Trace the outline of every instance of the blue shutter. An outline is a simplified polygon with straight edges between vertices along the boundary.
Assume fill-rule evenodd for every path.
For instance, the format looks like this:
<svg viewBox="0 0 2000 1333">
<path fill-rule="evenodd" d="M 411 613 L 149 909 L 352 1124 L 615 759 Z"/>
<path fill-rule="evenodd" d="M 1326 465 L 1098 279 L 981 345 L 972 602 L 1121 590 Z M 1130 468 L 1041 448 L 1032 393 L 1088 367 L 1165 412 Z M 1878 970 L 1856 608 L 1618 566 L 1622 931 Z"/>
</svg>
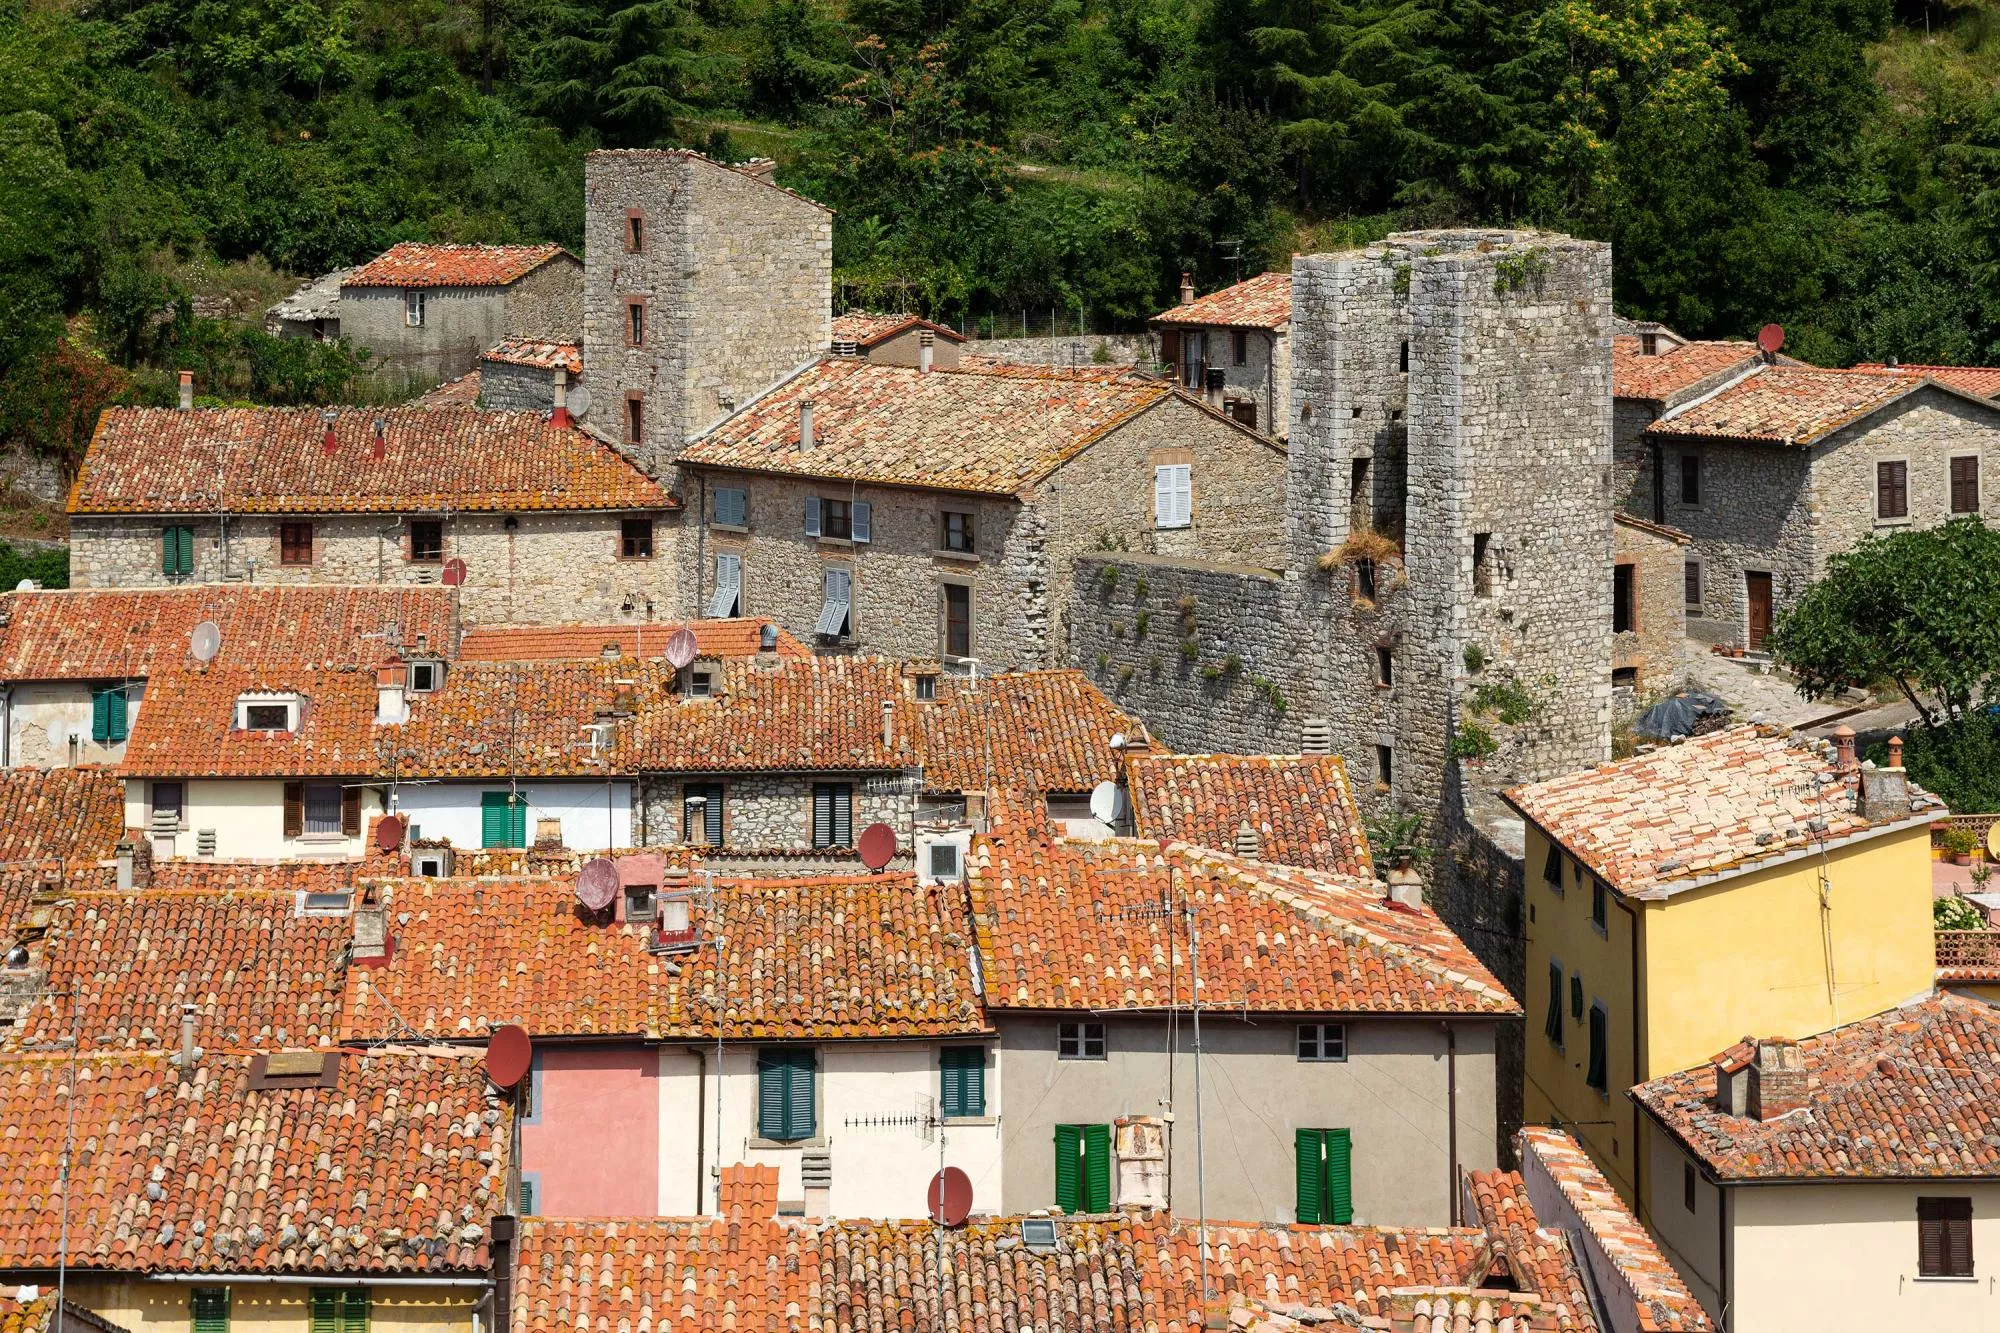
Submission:
<svg viewBox="0 0 2000 1333">
<path fill-rule="evenodd" d="M 871 506 L 869 502 L 855 501 L 851 507 L 851 539 L 856 543 L 869 543 L 871 539 Z"/>
<path fill-rule="evenodd" d="M 814 495 L 805 498 L 804 523 L 804 531 L 806 536 L 817 537 L 821 535 L 821 514 L 820 499 Z"/>
<path fill-rule="evenodd" d="M 774 1049 L 759 1050 L 757 1059 L 758 1089 L 758 1136 L 767 1140 L 783 1140 L 786 1129 L 786 1068 L 782 1061 L 783 1053 Z"/>
</svg>

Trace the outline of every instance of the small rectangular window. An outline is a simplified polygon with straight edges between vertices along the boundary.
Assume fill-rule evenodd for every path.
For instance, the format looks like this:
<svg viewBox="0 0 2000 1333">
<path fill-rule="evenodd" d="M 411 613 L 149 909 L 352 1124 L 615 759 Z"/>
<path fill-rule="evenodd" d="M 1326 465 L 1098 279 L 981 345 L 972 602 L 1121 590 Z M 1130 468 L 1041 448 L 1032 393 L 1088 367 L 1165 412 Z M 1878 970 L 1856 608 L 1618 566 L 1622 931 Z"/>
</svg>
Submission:
<svg viewBox="0 0 2000 1333">
<path fill-rule="evenodd" d="M 1692 1163 L 1683 1162 L 1683 1202 L 1685 1210 L 1690 1213 L 1697 1212 L 1697 1174 Z"/>
<path fill-rule="evenodd" d="M 689 672 L 687 689 L 688 697 L 699 698 L 711 697 L 714 692 L 714 672 L 707 670 L 698 670 Z"/>
<path fill-rule="evenodd" d="M 1968 1197 L 1919 1197 L 1916 1204 L 1919 1227 L 1919 1277 L 1969 1278 L 1975 1276 L 1972 1247 L 1972 1200 Z"/>
<path fill-rule="evenodd" d="M 1157 528 L 1168 529 L 1191 527 L 1191 464 L 1169 464 L 1155 466 L 1155 522 Z"/>
<path fill-rule="evenodd" d="M 226 1287 L 195 1287 L 190 1289 L 189 1305 L 191 1333 L 228 1333 L 231 1313 L 230 1289 Z"/>
<path fill-rule="evenodd" d="M 443 560 L 444 550 L 443 521 L 438 519 L 413 519 L 410 525 L 410 560 L 414 562 L 439 562 Z"/>
<path fill-rule="evenodd" d="M 643 442 L 644 420 L 644 406 L 643 395 L 637 392 L 628 392 L 625 401 L 624 426 L 625 443 L 635 445 Z"/>
<path fill-rule="evenodd" d="M 1375 601 L 1377 594 L 1377 573 L 1375 561 L 1364 557 L 1356 559 L 1353 564 L 1354 597 L 1364 601 Z"/>
<path fill-rule="evenodd" d="M 963 584 L 945 584 L 942 589 L 943 601 L 943 650 L 946 657 L 964 658 L 972 656 L 972 589 Z"/>
<path fill-rule="evenodd" d="M 488 791 L 482 793 L 482 846 L 488 848 L 524 848 L 527 844 L 527 802 L 525 797 L 506 791 Z"/>
<path fill-rule="evenodd" d="M 1572 974 L 1570 981 L 1570 1005 L 1572 1020 L 1582 1021 L 1584 1006 L 1584 987 L 1580 974 Z"/>
<path fill-rule="evenodd" d="M 1613 609 L 1613 633 L 1628 633 L 1636 631 L 1635 583 L 1636 568 L 1633 564 L 1621 563 L 1614 566 Z"/>
<path fill-rule="evenodd" d="M 657 885 L 629 885 L 624 888 L 625 919 L 630 922 L 643 922 L 652 921 L 656 915 Z"/>
<path fill-rule="evenodd" d="M 1248 333 L 1243 330 L 1234 330 L 1232 334 L 1232 356 L 1233 364 L 1239 367 L 1246 366 L 1248 362 Z"/>
<path fill-rule="evenodd" d="M 443 678 L 443 663 L 435 660 L 416 660 L 409 664 L 407 676 L 407 688 L 412 694 L 433 692 L 441 687 Z"/>
<path fill-rule="evenodd" d="M 338 783 L 306 783 L 304 795 L 304 831 L 306 835 L 339 835 L 342 831 L 343 790 Z"/>
<path fill-rule="evenodd" d="M 942 1115 L 947 1119 L 983 1117 L 986 1113 L 984 1089 L 986 1052 L 984 1047 L 970 1046 L 966 1047 L 944 1047 L 940 1049 L 940 1099 Z"/>
<path fill-rule="evenodd" d="M 1298 1059 L 1302 1062 L 1344 1062 L 1347 1058 L 1344 1024 L 1302 1024 L 1298 1030 Z"/>
<path fill-rule="evenodd" d="M 1410 366 L 1410 346 L 1408 340 L 1403 340 L 1400 345 L 1399 354 L 1399 373 L 1408 374 Z"/>
<path fill-rule="evenodd" d="M 1978 456 L 1963 456 L 1950 459 L 1950 496 L 1951 512 L 1955 514 L 1969 514 L 1980 512 L 1980 460 Z"/>
<path fill-rule="evenodd" d="M 712 521 L 717 525 L 733 527 L 747 527 L 747 490 L 743 488 L 717 487 L 713 493 Z"/>
<path fill-rule="evenodd" d="M 1057 1036 L 1058 1046 L 1058 1058 L 1064 1060 L 1103 1060 L 1106 1055 L 1105 1026 L 1100 1022 L 1075 1021 L 1059 1023 Z"/>
<path fill-rule="evenodd" d="M 1563 888 L 1563 873 L 1562 856 L 1559 850 L 1552 843 L 1548 849 L 1542 871 L 1543 880 L 1560 896 Z"/>
<path fill-rule="evenodd" d="M 194 544 L 192 527 L 171 525 L 162 528 L 162 571 L 169 577 L 186 577 L 194 572 Z"/>
<path fill-rule="evenodd" d="M 852 812 L 853 786 L 846 783 L 814 783 L 812 793 L 813 847 L 853 847 Z"/>
<path fill-rule="evenodd" d="M 758 1137 L 775 1142 L 795 1142 L 813 1137 L 816 1131 L 815 1080 L 817 1053 L 810 1047 L 771 1047 L 758 1050 L 757 1069 L 759 1085 Z"/>
<path fill-rule="evenodd" d="M 929 876 L 934 879 L 945 880 L 954 880 L 959 877 L 960 849 L 955 843 L 938 842 L 930 845 L 929 852 Z"/>
<path fill-rule="evenodd" d="M 1379 645 L 1375 648 L 1376 670 L 1376 685 L 1387 687 L 1394 685 L 1394 655 L 1392 647 Z"/>
<path fill-rule="evenodd" d="M 1247 399 L 1235 399 L 1228 406 L 1229 415 L 1238 423 L 1253 429 L 1257 428 L 1258 414 L 1255 402 Z"/>
<path fill-rule="evenodd" d="M 646 307 L 643 298 L 627 298 L 626 302 L 628 346 L 637 348 L 645 345 L 646 319 Z"/>
<path fill-rule="evenodd" d="M 1592 883 L 1592 923 L 1601 935 L 1607 931 L 1608 889 L 1603 881 L 1593 878 Z"/>
<path fill-rule="evenodd" d="M 820 522 L 819 535 L 826 538 L 852 540 L 852 515 L 851 502 L 847 500 L 823 498 L 819 501 L 820 511 Z"/>
<path fill-rule="evenodd" d="M 728 552 L 718 552 L 715 557 L 713 590 L 708 610 L 712 618 L 725 619 L 737 616 L 741 610 L 742 558 L 740 554 Z"/>
<path fill-rule="evenodd" d="M 1684 562 L 1684 604 L 1690 608 L 1699 608 L 1702 604 L 1702 568 L 1700 560 L 1690 559 Z"/>
<path fill-rule="evenodd" d="M 183 783 L 155 781 L 150 784 L 151 809 L 150 825 L 156 828 L 177 829 L 183 824 L 185 816 L 185 789 Z"/>
<path fill-rule="evenodd" d="M 1546 1011 L 1544 1029 L 1546 1038 L 1559 1049 L 1564 1043 L 1563 985 L 1565 981 L 1561 965 L 1552 961 L 1548 967 L 1549 999 Z"/>
<path fill-rule="evenodd" d="M 625 234 L 625 249 L 627 253 L 640 253 L 644 251 L 645 237 L 645 218 L 641 211 L 635 209 L 627 211 Z"/>
<path fill-rule="evenodd" d="M 1882 519 L 1898 519 L 1908 517 L 1908 503 L 1907 462 L 1898 460 L 1877 462 L 1877 518 Z"/>
<path fill-rule="evenodd" d="M 654 554 L 654 521 L 650 518 L 627 518 L 621 520 L 621 557 L 627 559 L 651 559 Z"/>
<path fill-rule="evenodd" d="M 292 727 L 292 709 L 289 703 L 249 703 L 243 707 L 243 729 L 253 731 L 290 731 Z"/>
<path fill-rule="evenodd" d="M 425 324 L 426 304 L 426 293 L 420 289 L 407 289 L 404 294 L 406 327 L 421 327 Z"/>
<path fill-rule="evenodd" d="M 1694 506 L 1701 504 L 1702 492 L 1701 459 L 1700 454 L 1684 453 L 1679 456 L 1678 469 L 1680 504 Z"/>
<path fill-rule="evenodd" d="M 1295 1217 L 1300 1223 L 1326 1225 L 1349 1225 L 1353 1220 L 1351 1157 L 1351 1131 L 1345 1128 L 1325 1129 L 1302 1128 L 1295 1130 L 1295 1150 L 1297 1189 Z"/>
<path fill-rule="evenodd" d="M 689 783 L 684 786 L 683 842 L 690 845 L 723 846 L 725 800 L 723 786 L 719 783 Z"/>
<path fill-rule="evenodd" d="M 1111 1207 L 1112 1127 L 1108 1124 L 1058 1124 L 1055 1128 L 1055 1201 L 1058 1208 L 1069 1213 L 1097 1214 L 1109 1212 Z"/>
<path fill-rule="evenodd" d="M 1473 594 L 1478 597 L 1491 597 L 1493 590 L 1493 573 L 1490 557 L 1491 533 L 1475 533 L 1474 537 L 1473 560 Z"/>
<path fill-rule="evenodd" d="M 313 562 L 313 525 L 309 522 L 285 522 L 280 525 L 280 564 L 287 566 L 310 566 Z"/>
<path fill-rule="evenodd" d="M 973 553 L 975 549 L 974 516 L 971 512 L 946 510 L 941 512 L 941 549 L 958 553 Z"/>
<path fill-rule="evenodd" d="M 1607 1091 L 1608 1083 L 1606 1045 L 1608 1033 L 1608 1015 L 1602 1004 L 1594 1004 L 1590 1011 L 1588 1064 L 1586 1074 L 1586 1084 L 1601 1093 Z"/>
<path fill-rule="evenodd" d="M 1391 746 L 1378 744 L 1375 748 L 1376 752 L 1376 786 L 1384 790 L 1393 786 L 1393 754 Z"/>
</svg>

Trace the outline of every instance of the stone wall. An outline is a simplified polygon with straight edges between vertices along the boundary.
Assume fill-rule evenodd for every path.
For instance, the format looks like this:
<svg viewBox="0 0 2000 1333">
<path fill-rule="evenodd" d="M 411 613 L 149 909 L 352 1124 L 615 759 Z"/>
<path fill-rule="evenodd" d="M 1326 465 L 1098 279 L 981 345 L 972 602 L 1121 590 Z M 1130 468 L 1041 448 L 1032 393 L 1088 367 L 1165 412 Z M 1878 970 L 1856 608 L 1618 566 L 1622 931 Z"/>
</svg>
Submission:
<svg viewBox="0 0 2000 1333">
<path fill-rule="evenodd" d="M 2000 483 L 1994 472 L 2000 465 L 2000 406 L 1972 401 L 1937 388 L 1925 388 L 1830 436 L 1811 449 L 1812 577 L 1824 576 L 1828 559 L 1870 537 L 1935 526 L 1951 519 L 1950 460 L 1963 457 L 1979 458 L 1980 513 L 2000 514 Z M 1908 493 L 1907 516 L 1896 520 L 1877 517 L 1877 463 L 1885 461 L 1905 461 Z"/>
<path fill-rule="evenodd" d="M 621 519 L 648 514 L 594 513 L 454 514 L 444 518 L 444 558 L 463 558 L 469 571 L 460 604 L 465 624 L 618 620 L 645 613 L 648 602 L 659 619 L 671 615 L 679 602 L 676 554 L 680 520 L 654 514 L 654 558 L 628 561 L 621 556 Z M 184 520 L 196 532 L 194 582 L 403 584 L 436 582 L 442 564 L 408 560 L 408 519 L 397 515 L 322 515 L 313 519 L 313 564 L 288 566 L 280 563 L 279 516 L 231 515 L 225 553 L 214 515 Z M 72 585 L 76 587 L 142 587 L 169 583 L 161 569 L 161 518 L 79 517 L 72 519 Z"/>
<path fill-rule="evenodd" d="M 1098 364 L 1140 365 L 1149 366 L 1157 363 L 1159 355 L 1157 335 L 1149 333 L 1137 334 L 1095 334 L 1043 337 L 973 339 L 962 346 L 963 354 L 988 357 L 1012 363 L 1077 367 Z"/>
<path fill-rule="evenodd" d="M 571 256 L 563 253 L 546 262 L 505 289 L 505 334 L 511 336 L 576 344 L 583 334 L 583 264 Z"/>
<path fill-rule="evenodd" d="M 1687 610 L 1688 634 L 1708 642 L 1745 643 L 1748 610 L 1745 571 L 1766 572 L 1772 574 L 1774 604 L 1780 607 L 1797 598 L 1814 576 L 1812 501 L 1807 450 L 1754 442 L 1666 440 L 1663 445 L 1669 484 L 1665 523 L 1691 536 L 1690 551 L 1701 567 L 1701 606 Z M 1700 503 L 1680 503 L 1679 470 L 1682 455 L 1697 457 L 1700 471 Z M 1865 501 L 1867 516 L 1873 513 L 1872 476 Z"/>
<path fill-rule="evenodd" d="M 822 781 L 852 785 L 852 831 L 857 839 L 868 825 L 881 821 L 896 831 L 898 852 L 909 853 L 917 797 L 897 778 L 873 781 L 850 773 L 804 774 L 685 774 L 657 775 L 641 783 L 641 844 L 664 845 L 682 841 L 685 789 L 688 783 L 721 783 L 724 790 L 723 846 L 754 851 L 811 849 L 812 844 L 813 787 Z"/>
<path fill-rule="evenodd" d="M 1207 367 L 1224 371 L 1222 395 L 1226 403 L 1247 401 L 1254 409 L 1254 427 L 1282 440 L 1289 431 L 1291 349 L 1288 333 L 1259 329 L 1245 329 L 1245 364 L 1235 364 L 1234 329 L 1217 327 L 1182 331 L 1182 338 L 1198 334 L 1203 340 L 1202 356 Z M 1206 394 L 1206 384 L 1189 385 L 1191 393 Z M 1179 376 L 1178 366 L 1168 373 Z"/>
<path fill-rule="evenodd" d="M 483 359 L 480 364 L 480 406 L 492 410 L 515 410 L 550 411 L 554 402 L 553 369 Z M 607 430 L 616 428 L 614 420 Z"/>
<path fill-rule="evenodd" d="M 1613 634 L 1613 672 L 1631 672 L 1629 684 L 1613 678 L 1624 691 L 1619 700 L 1620 710 L 1678 687 L 1681 675 L 1680 661 L 1686 635 L 1685 562 L 1688 543 L 1664 530 L 1619 519 L 1614 525 L 1615 566 L 1632 568 L 1635 625 L 1630 630 Z"/>
<path fill-rule="evenodd" d="M 406 380 L 412 384 L 433 384 L 467 372 L 475 365 L 479 353 L 506 336 L 508 311 L 505 289 L 497 287 L 426 287 L 423 326 L 407 326 L 404 289 L 392 287 L 349 287 L 342 290 L 340 304 L 342 335 L 355 349 L 368 351 L 370 375 L 378 380 Z"/>
</svg>

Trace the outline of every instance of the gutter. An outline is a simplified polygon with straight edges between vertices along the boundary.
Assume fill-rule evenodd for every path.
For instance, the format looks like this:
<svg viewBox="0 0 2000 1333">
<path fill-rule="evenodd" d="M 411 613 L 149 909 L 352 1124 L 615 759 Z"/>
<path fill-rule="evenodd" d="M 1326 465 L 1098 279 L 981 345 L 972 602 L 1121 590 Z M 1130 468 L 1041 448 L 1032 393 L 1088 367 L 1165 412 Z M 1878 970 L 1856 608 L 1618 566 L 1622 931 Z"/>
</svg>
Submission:
<svg viewBox="0 0 2000 1333">
<path fill-rule="evenodd" d="M 147 1274 L 145 1281 L 174 1284 L 297 1285 L 312 1287 L 348 1287 L 359 1285 L 374 1287 L 492 1288 L 493 1278 L 448 1277 L 428 1278 L 402 1277 L 377 1277 L 365 1269 L 341 1274 L 249 1274 L 204 1272 Z"/>
</svg>

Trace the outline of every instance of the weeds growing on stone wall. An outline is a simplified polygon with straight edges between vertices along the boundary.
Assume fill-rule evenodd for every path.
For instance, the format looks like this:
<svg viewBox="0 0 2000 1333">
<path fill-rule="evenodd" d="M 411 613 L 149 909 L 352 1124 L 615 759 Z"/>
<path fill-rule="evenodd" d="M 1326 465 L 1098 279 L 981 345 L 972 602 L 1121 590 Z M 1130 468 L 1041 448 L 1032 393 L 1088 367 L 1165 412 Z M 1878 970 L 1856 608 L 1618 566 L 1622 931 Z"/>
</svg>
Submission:
<svg viewBox="0 0 2000 1333">
<path fill-rule="evenodd" d="M 1425 822 L 1422 815 L 1391 810 L 1363 814 L 1364 832 L 1372 850 L 1380 860 L 1406 859 L 1413 864 L 1420 865 L 1430 861 L 1432 848 L 1424 835 Z"/>
<path fill-rule="evenodd" d="M 1143 639 L 1148 635 L 1150 623 L 1150 615 L 1148 611 L 1141 610 L 1137 614 L 1135 620 L 1135 637 Z"/>
<path fill-rule="evenodd" d="M 1523 290 L 1539 281 L 1551 269 L 1546 250 L 1539 246 L 1517 254 L 1505 256 L 1495 262 L 1494 295 L 1501 298 L 1509 293 Z"/>
<path fill-rule="evenodd" d="M 1190 662 L 1195 661 L 1199 655 L 1199 648 L 1196 642 L 1191 638 L 1182 640 L 1180 644 L 1180 651 L 1183 658 Z"/>
<path fill-rule="evenodd" d="M 1109 653 L 1100 651 L 1096 656 L 1096 664 L 1099 671 L 1101 672 L 1107 669 L 1110 662 Z"/>
<path fill-rule="evenodd" d="M 1471 711 L 1496 717 L 1501 723 L 1513 726 L 1527 722 L 1540 711 L 1541 702 L 1534 693 L 1516 681 L 1483 682 L 1468 695 L 1467 706 Z"/>
<path fill-rule="evenodd" d="M 1475 761 L 1489 757 L 1498 751 L 1498 744 L 1491 732 L 1476 722 L 1468 719 L 1462 721 L 1454 734 L 1448 747 L 1448 757 L 1463 761 Z"/>
<path fill-rule="evenodd" d="M 1133 591 L 1134 600 L 1144 599 L 1147 595 L 1149 590 L 1148 582 L 1144 575 L 1138 575 L 1135 580 Z"/>
<path fill-rule="evenodd" d="M 1117 678 L 1121 686 L 1128 684 L 1136 674 L 1135 668 L 1128 663 L 1120 666 L 1117 674 Z"/>
<path fill-rule="evenodd" d="M 1108 629 L 1113 638 L 1123 639 L 1125 627 L 1123 620 L 1113 619 L 1108 622 Z"/>
<path fill-rule="evenodd" d="M 1392 291 L 1397 296 L 1407 296 L 1410 290 L 1411 282 L 1411 265 L 1397 265 L 1392 278 Z"/>
<path fill-rule="evenodd" d="M 1462 658 L 1467 674 L 1477 674 L 1483 670 L 1487 660 L 1483 649 L 1477 643 L 1468 643 L 1463 647 Z"/>
<path fill-rule="evenodd" d="M 1282 715 L 1288 711 L 1288 702 L 1281 690 L 1274 682 L 1262 676 L 1253 674 L 1250 679 L 1251 686 L 1274 711 Z"/>
<path fill-rule="evenodd" d="M 1115 565 L 1107 564 L 1103 569 L 1100 576 L 1102 583 L 1106 590 L 1112 590 L 1116 588 L 1120 579 L 1120 569 Z"/>
</svg>

